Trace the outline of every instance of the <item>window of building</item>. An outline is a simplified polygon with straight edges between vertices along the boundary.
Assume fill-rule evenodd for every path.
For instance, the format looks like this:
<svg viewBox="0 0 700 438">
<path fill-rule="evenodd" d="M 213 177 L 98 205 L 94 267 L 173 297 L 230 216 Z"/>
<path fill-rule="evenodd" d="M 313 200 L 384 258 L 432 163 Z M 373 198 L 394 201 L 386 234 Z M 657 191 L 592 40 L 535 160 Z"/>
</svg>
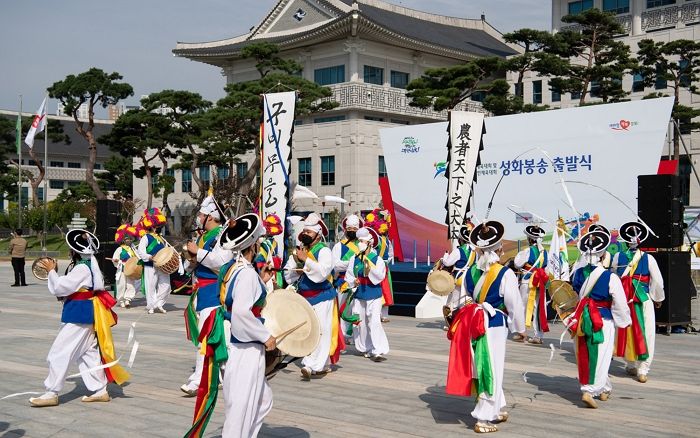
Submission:
<svg viewBox="0 0 700 438">
<path fill-rule="evenodd" d="M 175 180 L 174 169 L 166 169 L 166 170 L 165 174 L 173 179 L 171 179 L 172 183 L 168 191 L 171 193 L 174 193 L 175 191 Z"/>
<path fill-rule="evenodd" d="M 67 185 L 70 189 L 70 187 L 75 187 L 80 185 L 81 183 L 81 181 L 67 181 Z"/>
<path fill-rule="evenodd" d="M 610 12 L 617 14 L 629 13 L 629 6 L 630 0 L 603 0 L 603 11 Z"/>
<path fill-rule="evenodd" d="M 314 70 L 314 80 L 317 84 L 322 85 L 326 85 L 345 82 L 345 65 L 339 65 L 335 66 L 318 69 Z"/>
<path fill-rule="evenodd" d="M 651 8 L 669 5 L 677 3 L 676 2 L 676 0 L 647 0 L 647 9 Z"/>
<path fill-rule="evenodd" d="M 373 116 L 364 116 L 365 121 L 366 120 L 382 122 L 384 121 L 384 118 Z"/>
<path fill-rule="evenodd" d="M 229 167 L 225 166 L 217 166 L 217 179 L 223 181 L 229 178 Z"/>
<path fill-rule="evenodd" d="M 532 81 L 533 89 L 533 104 L 541 104 L 542 102 L 542 80 Z"/>
<path fill-rule="evenodd" d="M 240 179 L 244 178 L 248 171 L 248 163 L 246 162 L 242 162 L 240 163 L 236 163 L 236 177 Z"/>
<path fill-rule="evenodd" d="M 39 201 L 41 202 L 45 202 L 44 192 L 44 188 L 43 187 L 39 187 L 37 190 L 37 196 Z"/>
<path fill-rule="evenodd" d="M 575 15 L 580 13 L 586 10 L 593 8 L 593 0 L 580 0 L 576 1 L 572 1 L 568 3 L 568 13 L 571 15 Z"/>
<path fill-rule="evenodd" d="M 151 185 L 153 190 L 155 191 L 159 184 L 159 176 L 157 173 L 153 173 L 151 177 Z"/>
<path fill-rule="evenodd" d="M 28 206 L 28 194 L 29 192 L 28 187 L 22 187 L 21 192 L 21 205 L 24 209 L 25 208 Z"/>
<path fill-rule="evenodd" d="M 299 170 L 298 175 L 298 184 L 306 187 L 310 187 L 312 183 L 312 169 L 311 158 L 299 158 L 298 161 Z"/>
<path fill-rule="evenodd" d="M 29 159 L 31 160 L 28 161 L 28 165 L 29 165 L 32 166 L 30 165 L 36 166 L 37 164 L 38 163 L 34 160 Z M 40 160 L 39 163 L 43 165 L 43 160 Z"/>
<path fill-rule="evenodd" d="M 385 177 L 387 176 L 387 172 L 386 169 L 384 156 L 379 156 L 378 159 L 378 175 L 380 178 Z"/>
<path fill-rule="evenodd" d="M 688 73 L 690 73 L 689 62 L 687 59 L 681 59 L 679 63 L 679 71 L 681 74 L 679 80 L 681 87 L 688 87 L 691 85 L 690 76 Z"/>
<path fill-rule="evenodd" d="M 660 89 L 666 89 L 667 87 L 667 80 L 665 76 L 666 72 L 659 63 L 656 66 L 656 72 L 655 89 L 659 90 Z"/>
<path fill-rule="evenodd" d="M 600 97 L 600 91 L 601 87 L 599 82 L 595 81 L 591 81 L 590 96 L 593 97 Z"/>
<path fill-rule="evenodd" d="M 64 162 L 60 161 L 50 161 L 50 167 L 64 167 Z"/>
<path fill-rule="evenodd" d="M 574 91 L 576 92 L 571 92 L 570 95 L 572 100 L 580 99 L 581 95 L 582 94 L 578 91 Z"/>
<path fill-rule="evenodd" d="M 554 102 L 560 102 L 561 100 L 561 93 L 559 89 L 552 86 L 550 86 L 551 92 L 551 101 Z"/>
<path fill-rule="evenodd" d="M 182 173 L 181 190 L 184 193 L 190 193 L 192 190 L 192 171 L 189 169 L 182 169 Z"/>
<path fill-rule="evenodd" d="M 64 189 L 64 181 L 62 180 L 49 180 L 49 188 L 54 189 L 60 190 Z"/>
<path fill-rule="evenodd" d="M 409 73 L 391 70 L 390 75 L 391 87 L 397 88 L 401 88 L 405 89 L 409 82 Z"/>
<path fill-rule="evenodd" d="M 478 91 L 474 91 L 469 98 L 473 101 L 479 102 L 483 102 L 485 100 L 486 96 L 487 95 L 485 91 L 481 90 L 476 90 Z"/>
<path fill-rule="evenodd" d="M 342 115 L 338 115 L 340 116 L 332 116 L 315 118 L 313 123 L 327 123 L 331 122 L 342 121 L 346 119 L 346 116 Z"/>
<path fill-rule="evenodd" d="M 199 177 L 202 182 L 208 183 L 210 180 L 210 167 L 207 165 L 203 165 L 199 167 Z"/>
<path fill-rule="evenodd" d="M 99 170 L 103 169 L 102 168 L 102 164 L 100 163 L 95 163 L 94 165 L 94 169 Z"/>
<path fill-rule="evenodd" d="M 637 73 L 633 75 L 632 92 L 643 92 L 645 87 L 644 86 L 644 76 L 641 74 Z"/>
<path fill-rule="evenodd" d="M 296 126 L 303 125 L 303 120 L 298 119 L 294 121 L 294 125 Z"/>
<path fill-rule="evenodd" d="M 379 85 L 383 85 L 384 81 L 384 69 L 377 67 L 365 65 L 364 68 L 364 82 L 367 83 Z"/>
<path fill-rule="evenodd" d="M 410 121 L 397 119 L 391 119 L 390 122 L 394 124 L 406 125 L 410 125 Z"/>
<path fill-rule="evenodd" d="M 321 158 L 321 185 L 326 186 L 335 185 L 335 156 L 325 156 Z"/>
<path fill-rule="evenodd" d="M 81 168 L 81 163 L 77 162 L 68 162 L 67 165 L 68 168 Z"/>
</svg>

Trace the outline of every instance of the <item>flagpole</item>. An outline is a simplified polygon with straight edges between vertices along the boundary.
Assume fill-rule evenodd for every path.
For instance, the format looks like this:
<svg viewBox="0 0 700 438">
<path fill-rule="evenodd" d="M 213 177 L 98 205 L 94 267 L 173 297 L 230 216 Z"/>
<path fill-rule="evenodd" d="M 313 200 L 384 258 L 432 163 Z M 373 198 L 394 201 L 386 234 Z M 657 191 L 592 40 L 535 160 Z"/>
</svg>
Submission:
<svg viewBox="0 0 700 438">
<path fill-rule="evenodd" d="M 18 228 L 21 229 L 22 227 L 22 207 L 21 209 L 22 201 L 21 197 L 22 189 L 22 146 L 21 129 L 22 107 L 22 94 L 19 95 L 20 107 L 19 114 L 20 132 L 15 134 L 19 137 L 15 140 L 18 147 Z"/>
<path fill-rule="evenodd" d="M 46 116 L 44 134 L 45 140 L 44 169 L 45 169 L 44 182 L 43 199 L 44 197 L 43 226 L 43 237 L 42 250 L 45 257 L 47 250 L 46 244 L 47 236 L 47 222 L 48 178 L 48 131 L 48 99 L 49 97 L 47 92 L 46 97 L 46 104 L 45 109 Z"/>
</svg>

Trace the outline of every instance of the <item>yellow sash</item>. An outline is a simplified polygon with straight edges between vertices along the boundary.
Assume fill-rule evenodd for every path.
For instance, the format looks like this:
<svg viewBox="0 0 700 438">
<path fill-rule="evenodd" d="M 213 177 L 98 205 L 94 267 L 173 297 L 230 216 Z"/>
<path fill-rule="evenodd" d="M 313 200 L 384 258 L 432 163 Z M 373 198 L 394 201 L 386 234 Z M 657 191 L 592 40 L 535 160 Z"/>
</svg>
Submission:
<svg viewBox="0 0 700 438">
<path fill-rule="evenodd" d="M 534 313 L 534 309 L 536 300 L 537 288 L 533 284 L 534 275 L 531 275 L 528 281 L 528 287 L 529 291 L 526 309 L 526 316 L 525 320 L 526 324 L 526 327 L 531 327 Z M 533 270 L 539 268 L 543 262 L 544 254 L 545 252 L 541 251 L 538 257 L 533 265 Z"/>
<path fill-rule="evenodd" d="M 492 265 L 491 265 L 482 284 L 481 288 L 477 294 L 477 303 L 483 303 L 486 299 L 489 290 L 498 276 L 503 266 L 497 263 Z"/>
<path fill-rule="evenodd" d="M 111 329 L 116 323 L 111 312 L 98 298 L 94 297 L 90 299 L 93 303 L 94 319 L 94 328 L 96 333 L 100 354 L 104 363 L 110 363 L 116 360 L 116 356 L 112 336 Z M 115 382 L 120 385 L 129 379 L 129 374 L 120 364 L 115 364 L 108 368 Z"/>
</svg>

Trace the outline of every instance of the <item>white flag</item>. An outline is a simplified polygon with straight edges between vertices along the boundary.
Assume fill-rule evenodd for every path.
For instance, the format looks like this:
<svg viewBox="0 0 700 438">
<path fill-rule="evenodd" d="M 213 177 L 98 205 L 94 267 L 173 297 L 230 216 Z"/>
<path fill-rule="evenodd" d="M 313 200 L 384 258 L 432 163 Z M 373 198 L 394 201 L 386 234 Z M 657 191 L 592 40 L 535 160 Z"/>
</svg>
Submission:
<svg viewBox="0 0 700 438">
<path fill-rule="evenodd" d="M 558 221 L 553 233 L 548 256 L 548 262 L 551 272 L 555 279 L 569 281 L 570 275 L 567 250 L 567 244 L 566 237 L 563 232 L 563 221 Z"/>
<path fill-rule="evenodd" d="M 31 148 L 33 147 L 34 139 L 36 134 L 44 131 L 46 126 L 46 118 L 47 114 L 46 109 L 47 98 L 45 97 L 39 109 L 36 113 L 33 119 L 31 127 L 29 130 L 25 139 L 25 143 Z"/>
</svg>

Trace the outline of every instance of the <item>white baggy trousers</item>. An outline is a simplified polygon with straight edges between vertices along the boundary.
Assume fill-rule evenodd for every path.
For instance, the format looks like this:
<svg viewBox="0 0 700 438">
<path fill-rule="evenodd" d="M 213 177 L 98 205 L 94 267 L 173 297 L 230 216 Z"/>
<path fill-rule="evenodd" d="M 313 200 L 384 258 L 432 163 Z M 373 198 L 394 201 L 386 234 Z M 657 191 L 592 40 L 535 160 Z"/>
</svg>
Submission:
<svg viewBox="0 0 700 438">
<path fill-rule="evenodd" d="M 77 363 L 78 367 L 81 372 L 100 366 L 101 361 L 97 346 L 97 341 L 92 324 L 62 323 L 57 336 L 52 345 L 47 357 L 47 361 L 49 368 L 49 374 L 44 383 L 46 391 L 58 393 L 62 390 L 71 363 Z M 104 370 L 101 369 L 81 374 L 84 383 L 89 391 L 96 392 L 105 388 L 108 382 Z"/>
</svg>

